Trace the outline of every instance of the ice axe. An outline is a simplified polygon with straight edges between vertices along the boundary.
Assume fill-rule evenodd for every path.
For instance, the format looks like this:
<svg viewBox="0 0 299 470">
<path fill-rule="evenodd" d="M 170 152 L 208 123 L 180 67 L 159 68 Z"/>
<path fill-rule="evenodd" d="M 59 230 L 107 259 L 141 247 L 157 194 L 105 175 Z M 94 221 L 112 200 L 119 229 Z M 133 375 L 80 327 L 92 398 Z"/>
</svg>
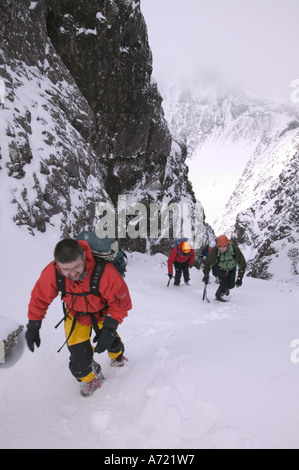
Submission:
<svg viewBox="0 0 299 470">
<path fill-rule="evenodd" d="M 210 302 L 210 301 L 207 296 L 207 285 L 206 283 L 204 288 L 202 300 L 204 301 L 205 299 L 209 304 Z"/>
</svg>

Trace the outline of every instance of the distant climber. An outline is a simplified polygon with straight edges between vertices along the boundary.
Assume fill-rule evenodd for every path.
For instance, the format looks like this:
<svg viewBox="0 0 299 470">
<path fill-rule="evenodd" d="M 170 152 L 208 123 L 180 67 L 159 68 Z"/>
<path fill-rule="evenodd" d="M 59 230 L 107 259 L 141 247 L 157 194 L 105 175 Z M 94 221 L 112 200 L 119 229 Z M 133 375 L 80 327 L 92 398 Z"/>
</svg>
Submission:
<svg viewBox="0 0 299 470">
<path fill-rule="evenodd" d="M 226 235 L 220 235 L 216 241 L 216 245 L 209 256 L 204 261 L 204 265 L 203 274 L 204 272 L 203 282 L 208 285 L 209 279 L 209 273 L 212 266 L 213 268 L 213 273 L 219 280 L 219 286 L 215 295 L 217 300 L 224 301 L 224 295 L 229 295 L 231 289 L 235 287 L 239 287 L 242 285 L 242 281 L 246 268 L 246 261 L 240 249 L 229 240 Z M 237 267 L 238 267 L 237 281 L 236 277 Z"/>
<path fill-rule="evenodd" d="M 190 277 L 189 270 L 193 265 L 195 257 L 195 252 L 188 241 L 185 238 L 174 245 L 168 259 L 168 275 L 171 280 L 173 276 L 173 264 L 175 268 L 174 286 L 179 286 L 182 274 L 186 285 L 189 285 Z"/>
</svg>

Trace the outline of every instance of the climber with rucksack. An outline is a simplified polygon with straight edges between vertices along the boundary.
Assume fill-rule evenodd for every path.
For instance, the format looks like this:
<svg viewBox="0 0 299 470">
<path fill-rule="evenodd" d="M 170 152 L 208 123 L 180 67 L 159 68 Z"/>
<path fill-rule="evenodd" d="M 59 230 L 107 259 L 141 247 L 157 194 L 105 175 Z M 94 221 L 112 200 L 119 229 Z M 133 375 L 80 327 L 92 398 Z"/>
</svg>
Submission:
<svg viewBox="0 0 299 470">
<path fill-rule="evenodd" d="M 212 266 L 213 268 L 213 274 L 219 279 L 219 286 L 215 295 L 216 299 L 223 302 L 225 301 L 224 296 L 229 294 L 231 289 L 235 287 L 239 287 L 242 285 L 242 281 L 246 268 L 246 261 L 240 249 L 228 239 L 226 235 L 220 235 L 216 240 L 216 244 L 209 256 L 204 261 L 204 267 L 203 271 L 204 275 L 203 280 L 204 284 L 209 284 L 209 273 Z M 238 266 L 238 272 L 237 279 L 236 281 L 237 268 Z"/>
<path fill-rule="evenodd" d="M 182 274 L 186 285 L 189 285 L 190 277 L 189 270 L 193 265 L 195 257 L 195 251 L 191 248 L 190 244 L 185 237 L 181 239 L 177 240 L 173 246 L 168 259 L 168 274 L 170 281 L 173 277 L 173 265 L 175 269 L 174 285 L 179 287 Z"/>
<path fill-rule="evenodd" d="M 132 307 L 128 288 L 122 276 L 112 263 L 102 258 L 97 260 L 85 236 L 80 239 L 64 239 L 57 243 L 54 252 L 54 261 L 47 265 L 41 274 L 32 291 L 29 305 L 27 330 L 25 335 L 28 347 L 33 352 L 35 346 L 39 347 L 41 342 L 39 332 L 43 320 L 51 303 L 61 291 L 63 303 L 66 343 L 70 353 L 69 369 L 80 384 L 81 396 L 91 395 L 96 389 L 100 388 L 103 377 L 100 364 L 94 360 L 94 353 L 101 353 L 107 351 L 113 366 L 122 366 L 124 358 L 124 345 L 118 333 L 117 329 Z M 91 344 L 92 328 L 96 334 L 94 338 L 95 348 Z"/>
</svg>

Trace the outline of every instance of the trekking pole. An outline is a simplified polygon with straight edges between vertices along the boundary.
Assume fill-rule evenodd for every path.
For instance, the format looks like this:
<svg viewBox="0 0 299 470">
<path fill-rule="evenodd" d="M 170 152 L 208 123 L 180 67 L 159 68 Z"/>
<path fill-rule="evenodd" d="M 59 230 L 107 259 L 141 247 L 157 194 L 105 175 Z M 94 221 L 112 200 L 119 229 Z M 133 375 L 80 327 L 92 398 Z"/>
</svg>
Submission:
<svg viewBox="0 0 299 470">
<path fill-rule="evenodd" d="M 170 277 L 167 284 L 167 287 L 169 287 L 171 279 Z"/>
<path fill-rule="evenodd" d="M 206 283 L 204 288 L 202 300 L 204 301 L 205 299 L 209 304 L 210 302 L 210 301 L 207 296 L 207 285 Z"/>
</svg>

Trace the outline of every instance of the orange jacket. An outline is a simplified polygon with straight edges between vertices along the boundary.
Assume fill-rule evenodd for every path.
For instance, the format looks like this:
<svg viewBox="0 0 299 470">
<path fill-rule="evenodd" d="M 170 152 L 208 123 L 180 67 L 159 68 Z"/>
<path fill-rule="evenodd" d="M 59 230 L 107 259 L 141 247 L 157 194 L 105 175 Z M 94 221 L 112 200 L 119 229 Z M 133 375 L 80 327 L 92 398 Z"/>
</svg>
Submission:
<svg viewBox="0 0 299 470">
<path fill-rule="evenodd" d="M 127 285 L 122 277 L 111 263 L 107 262 L 100 281 L 99 290 L 101 296 L 90 295 L 86 296 L 73 296 L 67 293 L 63 299 L 70 314 L 74 316 L 76 312 L 97 312 L 103 308 L 107 301 L 108 309 L 101 313 L 104 315 L 108 313 L 121 324 L 128 311 L 132 308 L 131 300 Z M 33 288 L 29 305 L 28 316 L 29 320 L 42 320 L 45 316 L 49 306 L 59 293 L 57 288 L 55 270 L 55 262 L 53 261 L 43 270 L 40 277 Z M 83 280 L 75 282 L 65 277 L 65 287 L 67 292 L 77 293 L 90 292 L 90 280 L 95 263 L 90 247 L 86 241 L 79 241 L 86 255 L 85 263 L 86 271 L 86 275 Z M 91 325 L 91 320 L 89 315 L 79 315 L 77 321 L 83 325 Z M 94 314 L 98 322 L 100 318 L 99 314 Z"/>
<path fill-rule="evenodd" d="M 174 247 L 171 252 L 168 259 L 168 274 L 172 274 L 173 272 L 173 268 L 172 266 L 175 261 L 180 262 L 178 263 L 183 263 L 187 261 L 190 266 L 192 266 L 195 258 L 195 253 L 194 249 L 191 249 L 189 254 L 187 255 L 181 251 L 181 247 L 183 242 L 182 241 L 179 245 Z"/>
</svg>

